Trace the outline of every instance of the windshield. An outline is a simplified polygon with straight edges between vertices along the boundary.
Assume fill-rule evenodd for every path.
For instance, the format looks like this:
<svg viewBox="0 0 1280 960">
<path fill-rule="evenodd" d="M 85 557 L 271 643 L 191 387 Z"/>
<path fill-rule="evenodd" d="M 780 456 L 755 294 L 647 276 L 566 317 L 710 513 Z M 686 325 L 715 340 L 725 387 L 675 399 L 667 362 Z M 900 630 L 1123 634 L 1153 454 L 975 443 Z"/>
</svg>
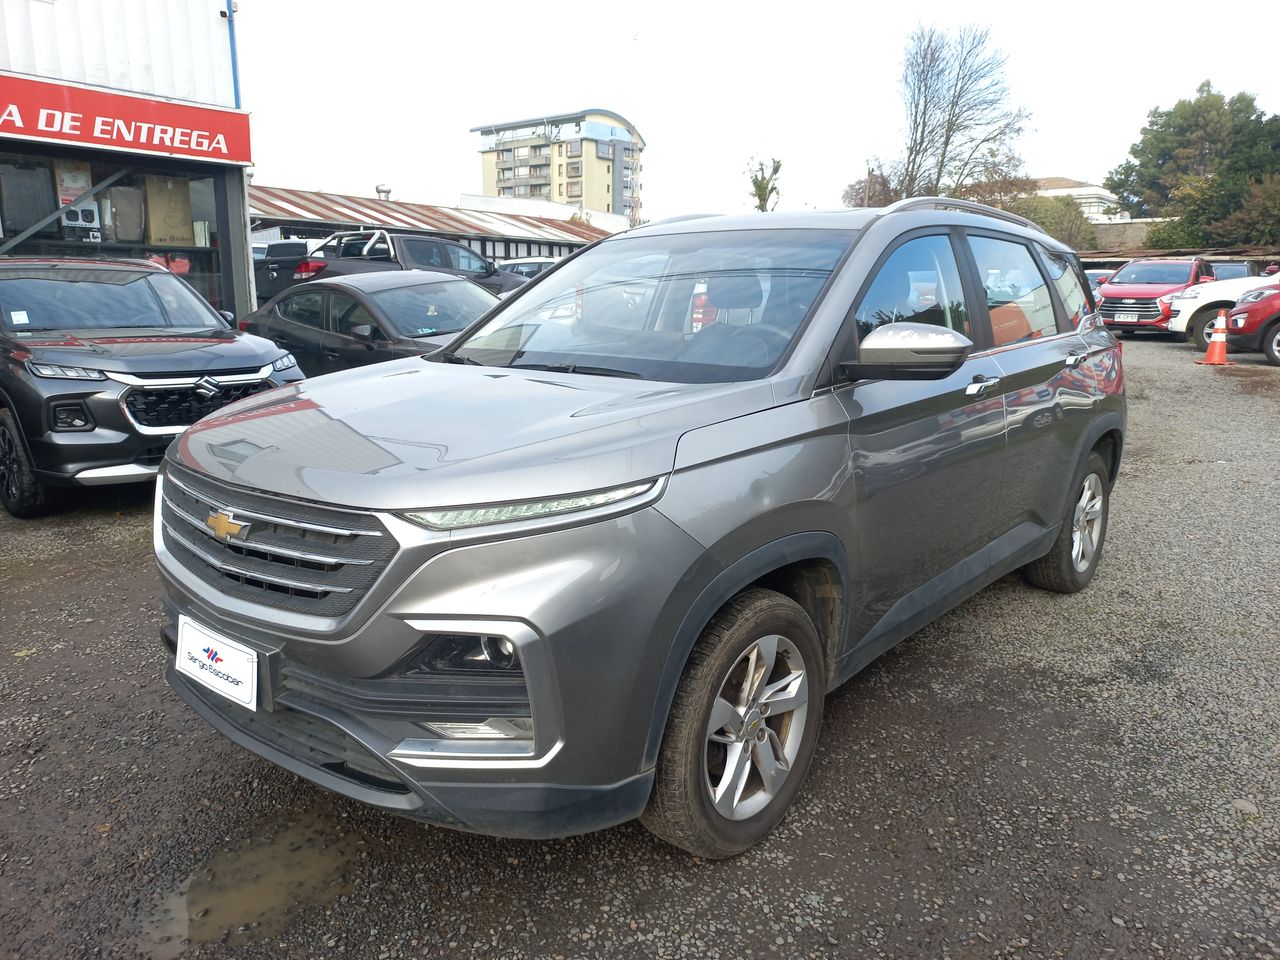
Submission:
<svg viewBox="0 0 1280 960">
<path fill-rule="evenodd" d="M 411 338 L 456 333 L 462 330 L 498 302 L 498 298 L 468 280 L 457 280 L 398 287 L 371 293 L 370 297 L 387 317 L 400 335 Z"/>
<path fill-rule="evenodd" d="M 1131 284 L 1136 283 L 1159 284 L 1184 284 L 1190 281 L 1192 263 L 1184 261 L 1142 261 L 1128 264 L 1120 269 L 1110 280 L 1110 284 Z"/>
<path fill-rule="evenodd" d="M 510 303 L 444 357 L 491 366 L 542 369 L 688 383 L 727 382 L 761 378 L 773 368 L 796 336 L 830 274 L 854 241 L 855 231 L 811 230 L 746 230 L 660 236 L 626 236 L 604 242 L 558 268 Z"/>
<path fill-rule="evenodd" d="M 0 313 L 3 329 L 17 333 L 30 332 L 133 328 L 226 329 L 223 320 L 184 283 L 168 273 L 95 269 L 91 267 L 23 268 L 0 271 Z"/>
</svg>

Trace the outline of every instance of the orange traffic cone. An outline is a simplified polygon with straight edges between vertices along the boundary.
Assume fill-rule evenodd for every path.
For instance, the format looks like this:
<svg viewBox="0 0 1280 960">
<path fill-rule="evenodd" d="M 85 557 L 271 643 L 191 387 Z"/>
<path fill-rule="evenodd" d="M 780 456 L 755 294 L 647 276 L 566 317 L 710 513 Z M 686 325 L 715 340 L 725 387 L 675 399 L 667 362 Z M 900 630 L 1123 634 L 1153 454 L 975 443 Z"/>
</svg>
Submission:
<svg viewBox="0 0 1280 960">
<path fill-rule="evenodd" d="M 1212 333 L 1209 340 L 1205 356 L 1202 360 L 1196 360 L 1196 364 L 1209 365 L 1234 365 L 1234 362 L 1227 359 L 1227 343 L 1226 338 L 1227 316 L 1225 310 L 1220 310 L 1217 318 L 1212 325 Z"/>
</svg>

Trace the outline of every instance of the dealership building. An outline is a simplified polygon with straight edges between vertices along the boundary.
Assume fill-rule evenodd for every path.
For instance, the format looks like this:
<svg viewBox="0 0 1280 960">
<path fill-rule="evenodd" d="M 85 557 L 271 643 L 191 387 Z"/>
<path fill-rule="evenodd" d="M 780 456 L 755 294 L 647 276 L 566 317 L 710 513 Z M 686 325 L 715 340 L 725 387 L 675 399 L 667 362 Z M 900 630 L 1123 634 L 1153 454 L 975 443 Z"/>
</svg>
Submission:
<svg viewBox="0 0 1280 960">
<path fill-rule="evenodd" d="M 0 0 L 0 255 L 149 259 L 183 277 L 217 307 L 240 314 L 252 309 L 246 169 L 251 162 L 248 114 L 240 109 L 233 3 L 208 0 L 177 2 L 70 0 Z"/>
</svg>

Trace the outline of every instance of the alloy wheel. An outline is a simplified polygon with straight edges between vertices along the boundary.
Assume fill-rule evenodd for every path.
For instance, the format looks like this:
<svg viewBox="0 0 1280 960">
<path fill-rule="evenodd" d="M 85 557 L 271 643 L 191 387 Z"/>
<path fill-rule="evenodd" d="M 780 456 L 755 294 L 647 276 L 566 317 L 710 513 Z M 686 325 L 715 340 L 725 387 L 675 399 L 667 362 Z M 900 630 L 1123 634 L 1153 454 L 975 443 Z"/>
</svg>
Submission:
<svg viewBox="0 0 1280 960">
<path fill-rule="evenodd" d="M 1103 487 L 1100 477 L 1095 473 L 1090 473 L 1085 479 L 1074 512 L 1072 540 L 1072 562 L 1077 571 L 1083 573 L 1089 568 L 1101 540 L 1102 528 Z"/>
<path fill-rule="evenodd" d="M 808 674 L 799 650 L 789 639 L 774 634 L 755 641 L 741 654 L 722 680 L 708 720 L 704 777 L 714 809 L 728 820 L 745 820 L 761 812 L 779 793 L 791 772 L 803 740 L 808 704 Z"/>
<path fill-rule="evenodd" d="M 18 499 L 20 491 L 20 485 L 18 453 L 15 439 L 6 427 L 0 425 L 0 495 L 6 501 L 12 503 Z"/>
</svg>

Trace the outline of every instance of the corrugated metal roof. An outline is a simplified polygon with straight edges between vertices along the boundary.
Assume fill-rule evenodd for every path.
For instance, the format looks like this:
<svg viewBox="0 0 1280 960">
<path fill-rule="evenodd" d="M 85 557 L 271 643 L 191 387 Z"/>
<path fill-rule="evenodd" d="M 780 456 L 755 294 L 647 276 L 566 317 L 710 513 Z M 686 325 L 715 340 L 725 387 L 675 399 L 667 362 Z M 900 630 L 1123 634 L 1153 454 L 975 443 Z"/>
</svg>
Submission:
<svg viewBox="0 0 1280 960">
<path fill-rule="evenodd" d="M 371 227 L 429 232 L 464 237 L 484 237 L 573 244 L 589 243 L 609 235 L 608 231 L 580 222 L 505 213 L 436 206 L 407 202 L 274 187 L 252 184 L 249 188 L 250 217 L 262 220 L 314 223 L 357 228 Z"/>
</svg>

